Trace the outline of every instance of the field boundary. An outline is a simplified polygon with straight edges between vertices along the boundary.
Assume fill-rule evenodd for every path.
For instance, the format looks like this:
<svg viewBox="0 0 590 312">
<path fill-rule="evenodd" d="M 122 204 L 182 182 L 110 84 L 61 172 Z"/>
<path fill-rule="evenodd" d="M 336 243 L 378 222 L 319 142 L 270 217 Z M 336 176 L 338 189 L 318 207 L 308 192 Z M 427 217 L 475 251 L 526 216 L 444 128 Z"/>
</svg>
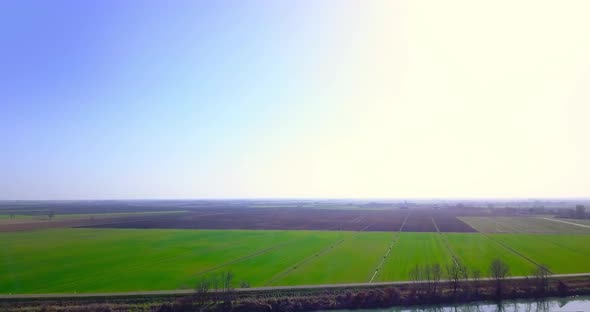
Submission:
<svg viewBox="0 0 590 312">
<path fill-rule="evenodd" d="M 292 266 L 272 277 L 264 284 L 266 285 L 270 285 L 278 280 L 283 278 L 288 275 L 295 270 L 307 264 L 333 250 L 347 240 L 353 238 L 360 233 L 374 224 L 369 224 L 362 229 L 358 231 L 353 233 L 350 237 L 344 238 L 330 245 L 316 253 L 304 258 L 299 262 L 296 263 Z"/>
<path fill-rule="evenodd" d="M 542 219 L 552 221 L 563 223 L 567 224 L 572 225 L 578 226 L 586 228 L 590 228 L 590 226 L 566 221 L 554 219 L 542 217 L 539 217 L 539 219 Z"/>
<path fill-rule="evenodd" d="M 376 268 L 374 273 L 370 279 L 368 283 L 372 283 L 380 271 L 383 265 L 386 261 L 389 256 L 390 255 L 395 243 L 400 239 L 400 234 L 408 218 L 409 214 L 410 213 L 408 213 L 405 218 L 400 227 L 397 233 L 394 233 L 394 237 L 385 254 L 381 261 Z"/>
<path fill-rule="evenodd" d="M 344 242 L 347 239 L 341 239 L 323 249 L 318 252 L 312 254 L 304 258 L 300 261 L 296 263 L 292 266 L 274 276 L 265 283 L 266 285 L 270 285 L 278 280 L 279 280 L 290 274 L 293 271 L 302 266 L 327 253 Z"/>
<path fill-rule="evenodd" d="M 210 268 L 204 270 L 197 273 L 196 276 L 201 276 L 208 273 L 227 266 L 233 264 L 241 262 L 258 256 L 269 252 L 276 249 L 292 243 L 299 239 L 295 239 L 277 244 L 271 246 L 257 251 L 253 253 L 235 259 Z"/>
<path fill-rule="evenodd" d="M 239 240 L 227 245 L 221 246 L 215 246 L 209 247 L 199 252 L 200 255 L 213 253 L 218 251 L 237 246 L 249 240 L 249 238 L 243 238 Z M 154 262 L 150 265 L 156 264 L 160 264 L 175 261 L 181 259 L 185 259 L 193 255 L 190 253 L 186 253 L 184 254 L 171 257 L 167 257 Z M 129 268 L 128 272 L 142 270 L 143 268 L 142 266 Z M 281 246 L 276 246 L 277 245 L 290 243 L 292 241 L 288 239 L 288 241 L 270 246 L 271 247 L 275 246 L 278 248 Z M 197 276 L 201 275 L 201 272 L 197 272 Z M 233 259 L 233 260 L 237 260 L 242 257 Z M 248 254 L 244 256 L 251 255 Z"/>
<path fill-rule="evenodd" d="M 557 246 L 561 248 L 566 249 L 575 253 L 579 254 L 583 256 L 590 256 L 589 254 L 582 252 L 577 249 L 561 244 L 546 238 L 542 236 L 543 234 L 541 235 L 535 235 L 534 237 L 544 242 Z"/>
<path fill-rule="evenodd" d="M 179 289 L 175 290 L 165 290 L 143 291 L 93 293 L 57 293 L 35 294 L 0 294 L 0 300 L 29 299 L 51 299 L 80 298 L 113 297 L 125 297 L 156 296 L 179 295 L 193 294 L 196 291 L 192 289 Z M 277 286 L 242 288 L 235 288 L 234 291 L 244 293 L 253 292 L 276 291 L 302 290 L 325 289 L 369 288 L 388 286 L 395 286 L 412 285 L 424 283 L 429 283 L 429 281 L 421 280 L 419 281 L 400 281 L 365 283 L 322 284 L 316 285 Z M 590 272 L 586 273 L 560 274 L 552 274 L 549 279 L 567 278 L 590 277 Z M 508 280 L 520 280 L 532 278 L 530 276 L 511 276 L 506 278 Z M 479 279 L 482 281 L 491 281 L 494 279 L 488 277 Z M 440 283 L 452 282 L 453 280 L 441 279 Z"/>
<path fill-rule="evenodd" d="M 440 231 L 439 228 L 434 219 L 434 217 L 431 217 L 432 222 L 434 225 L 438 233 L 441 237 L 443 244 L 450 254 L 452 259 L 455 266 L 459 267 L 459 260 L 457 256 L 450 246 L 446 237 L 443 232 Z"/>
<path fill-rule="evenodd" d="M 492 241 L 498 244 L 504 248 L 517 255 L 528 261 L 534 265 L 538 266 L 541 265 L 532 259 L 516 250 L 505 243 L 496 240 L 491 238 L 490 236 L 485 234 L 486 233 L 480 233 Z M 553 273 L 549 268 L 548 270 L 549 272 L 553 274 Z"/>
</svg>

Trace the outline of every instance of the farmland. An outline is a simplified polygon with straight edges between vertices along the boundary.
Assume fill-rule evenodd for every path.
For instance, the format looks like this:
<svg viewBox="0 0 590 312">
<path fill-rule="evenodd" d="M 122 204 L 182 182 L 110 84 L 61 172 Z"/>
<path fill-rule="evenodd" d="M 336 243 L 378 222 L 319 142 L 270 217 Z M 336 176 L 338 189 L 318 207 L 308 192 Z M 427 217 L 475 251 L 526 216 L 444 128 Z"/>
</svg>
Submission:
<svg viewBox="0 0 590 312">
<path fill-rule="evenodd" d="M 356 203 L 238 202 L 149 201 L 143 202 L 50 202 L 44 205 L 26 202 L 0 206 L 0 293 L 37 293 L 104 292 L 179 289 L 192 288 L 198 280 L 231 271 L 235 275 L 234 286 L 247 285 L 254 287 L 402 281 L 410 279 L 409 271 L 417 265 L 437 263 L 444 267 L 459 262 L 486 275 L 492 259 L 499 258 L 509 265 L 512 275 L 528 275 L 537 264 L 547 264 L 553 273 L 577 273 L 590 272 L 590 229 L 584 227 L 586 220 L 552 219 L 551 215 L 535 216 L 515 216 L 512 210 L 457 207 L 440 208 L 428 206 L 411 208 L 375 203 Z M 51 211 L 54 215 L 51 220 L 42 219 Z"/>
<path fill-rule="evenodd" d="M 452 262 L 450 251 L 445 248 L 440 234 L 432 233 L 400 233 L 400 236 L 394 245 L 391 254 L 385 262 L 382 270 L 378 276 L 378 281 L 409 280 L 409 271 L 416 265 L 439 263 L 443 266 Z"/>
<path fill-rule="evenodd" d="M 590 220 L 586 220 L 572 219 L 563 219 L 563 221 L 571 222 L 574 223 L 583 225 L 590 226 Z"/>
<path fill-rule="evenodd" d="M 243 258 L 261 251 L 268 251 L 288 243 L 293 240 L 305 237 L 309 233 L 298 231 L 261 232 L 249 231 L 212 231 L 152 230 L 148 231 L 65 229 L 33 232 L 3 233 L 0 239 L 7 244 L 1 251 L 3 260 L 1 284 L 2 292 L 118 291 L 138 289 L 162 289 L 190 287 L 198 273 L 213 268 L 225 262 Z"/>
<path fill-rule="evenodd" d="M 536 217 L 460 217 L 460 219 L 480 232 L 489 233 L 545 233 L 560 234 L 564 233 L 579 234 L 590 234 L 590 228 L 581 226 L 578 226 L 561 222 L 562 220 L 557 219 L 553 220 L 548 220 L 544 218 Z M 578 222 L 577 220 L 572 223 Z M 566 222 L 572 222 L 571 220 Z"/>
<path fill-rule="evenodd" d="M 253 286 L 368 282 L 391 242 L 396 239 L 391 252 L 377 278 L 378 281 L 409 280 L 408 270 L 417 263 L 439 263 L 444 265 L 450 262 L 452 253 L 468 266 L 481 269 L 484 274 L 491 258 L 498 256 L 510 264 L 513 274 L 526 274 L 533 267 L 528 259 L 548 264 L 555 273 L 589 272 L 588 259 L 590 235 L 510 234 L 488 234 L 490 238 L 478 233 L 417 233 L 318 231 L 189 230 L 75 229 L 54 229 L 45 231 L 0 233 L 0 241 L 5 242 L 0 254 L 3 264 L 0 271 L 0 293 L 94 292 L 172 289 L 190 288 L 199 277 L 231 270 L 235 274 L 236 282 L 246 281 Z"/>
<path fill-rule="evenodd" d="M 535 262 L 543 263 L 557 272 L 564 273 L 590 272 L 590 263 L 588 253 L 590 250 L 590 244 L 586 243 L 585 246 L 578 245 L 579 249 L 566 248 L 564 245 L 559 245 L 550 241 L 557 238 L 549 236 L 549 240 L 543 240 L 544 236 L 528 235 L 520 235 L 501 234 L 493 236 L 493 239 L 509 246 L 521 254 Z M 570 236 L 566 239 L 579 242 L 581 236 Z"/>
<path fill-rule="evenodd" d="M 0 223 L 24 223 L 32 221 L 40 221 L 38 222 L 58 220 L 77 219 L 91 219 L 112 218 L 128 216 L 147 216 L 177 214 L 185 213 L 188 211 L 149 211 L 145 212 L 131 212 L 109 213 L 99 213 L 77 214 L 63 214 L 52 216 L 50 219 L 47 214 L 18 214 L 14 215 L 8 214 L 0 214 Z"/>
<path fill-rule="evenodd" d="M 376 267 L 384 255 L 393 236 L 391 233 L 375 232 L 373 233 L 361 233 L 352 235 L 320 256 L 315 256 L 307 262 L 290 271 L 285 277 L 274 282 L 275 285 L 297 285 L 320 284 L 342 283 L 367 282 L 373 274 Z"/>
<path fill-rule="evenodd" d="M 403 231 L 410 232 L 435 232 L 436 228 L 432 222 L 433 218 L 445 231 L 454 232 L 476 232 L 473 228 L 459 219 L 453 214 L 434 213 L 429 210 L 418 210 L 414 211 L 400 210 L 351 210 L 296 208 L 270 208 L 224 209 L 217 208 L 213 209 L 200 209 L 188 214 L 182 214 L 145 218 L 141 220 L 114 224 L 94 225 L 88 227 L 101 228 L 139 228 L 143 229 L 160 228 L 209 229 L 270 229 L 301 230 L 383 231 L 398 231 L 405 219 Z"/>
</svg>

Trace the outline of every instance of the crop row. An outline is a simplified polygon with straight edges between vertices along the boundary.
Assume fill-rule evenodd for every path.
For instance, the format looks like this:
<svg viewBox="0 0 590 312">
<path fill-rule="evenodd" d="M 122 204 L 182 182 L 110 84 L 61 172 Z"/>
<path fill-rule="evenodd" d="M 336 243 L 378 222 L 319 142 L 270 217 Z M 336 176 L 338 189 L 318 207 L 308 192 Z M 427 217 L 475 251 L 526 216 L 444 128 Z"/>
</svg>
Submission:
<svg viewBox="0 0 590 312">
<path fill-rule="evenodd" d="M 243 281 L 252 286 L 319 284 L 367 282 L 375 275 L 375 281 L 407 280 L 410 269 L 417 264 L 452 264 L 452 255 L 472 269 L 479 269 L 485 276 L 489 263 L 495 258 L 500 258 L 510 265 L 512 275 L 525 275 L 530 273 L 535 263 L 547 264 L 554 273 L 590 272 L 590 235 L 574 235 L 445 233 L 310 231 L 196 230 L 68 229 L 28 232 L 0 233 L 3 246 L 0 250 L 0 293 L 103 292 L 192 288 L 200 277 L 230 271 L 234 273 L 237 286 Z M 383 263 L 376 275 L 374 270 Z"/>
</svg>

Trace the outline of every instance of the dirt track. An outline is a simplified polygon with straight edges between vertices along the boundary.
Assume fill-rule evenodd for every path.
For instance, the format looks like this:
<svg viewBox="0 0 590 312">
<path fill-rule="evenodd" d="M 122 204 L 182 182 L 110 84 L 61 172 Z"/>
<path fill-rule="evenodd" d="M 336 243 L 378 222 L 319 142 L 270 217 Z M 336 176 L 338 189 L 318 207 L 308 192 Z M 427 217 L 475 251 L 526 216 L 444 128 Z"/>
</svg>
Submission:
<svg viewBox="0 0 590 312">
<path fill-rule="evenodd" d="M 590 226 L 577 223 L 565 221 L 552 218 L 544 218 L 544 217 L 540 219 L 543 219 L 551 221 L 559 222 L 571 225 L 573 225 L 586 228 L 590 228 Z"/>
<path fill-rule="evenodd" d="M 62 298 L 81 298 L 104 297 L 137 297 L 146 296 L 169 295 L 181 295 L 194 293 L 193 289 L 181 289 L 177 290 L 140 291 L 132 292 L 98 293 L 73 293 L 61 294 L 57 293 L 51 294 L 18 294 L 0 295 L 0 300 L 21 299 L 39 299 Z M 285 290 L 325 289 L 352 288 L 370 288 L 382 286 L 389 286 L 410 285 L 417 282 L 405 281 L 398 281 L 394 282 L 355 283 L 339 284 L 306 285 L 290 286 L 275 286 L 244 288 L 236 288 L 235 291 L 240 292 L 259 292 Z M 561 278 L 590 277 L 590 273 L 578 273 L 576 274 L 559 274 L 551 275 L 551 279 Z M 513 276 L 506 278 L 512 280 L 521 280 L 531 278 L 528 276 Z M 489 281 L 494 279 L 488 278 L 482 278 L 481 281 Z M 440 280 L 441 283 L 452 282 L 449 280 Z M 425 280 L 416 283 L 427 283 Z"/>
</svg>

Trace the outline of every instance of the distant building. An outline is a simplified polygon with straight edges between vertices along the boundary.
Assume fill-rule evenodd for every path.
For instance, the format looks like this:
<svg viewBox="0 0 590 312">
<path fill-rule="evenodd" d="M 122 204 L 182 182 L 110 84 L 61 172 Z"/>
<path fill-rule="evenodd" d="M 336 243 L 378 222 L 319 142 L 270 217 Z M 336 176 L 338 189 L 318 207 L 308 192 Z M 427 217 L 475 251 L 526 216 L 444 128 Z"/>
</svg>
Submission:
<svg viewBox="0 0 590 312">
<path fill-rule="evenodd" d="M 585 211 L 585 207 L 582 205 L 577 205 L 576 208 L 576 218 L 581 219 L 585 219 L 586 216 Z"/>
</svg>

